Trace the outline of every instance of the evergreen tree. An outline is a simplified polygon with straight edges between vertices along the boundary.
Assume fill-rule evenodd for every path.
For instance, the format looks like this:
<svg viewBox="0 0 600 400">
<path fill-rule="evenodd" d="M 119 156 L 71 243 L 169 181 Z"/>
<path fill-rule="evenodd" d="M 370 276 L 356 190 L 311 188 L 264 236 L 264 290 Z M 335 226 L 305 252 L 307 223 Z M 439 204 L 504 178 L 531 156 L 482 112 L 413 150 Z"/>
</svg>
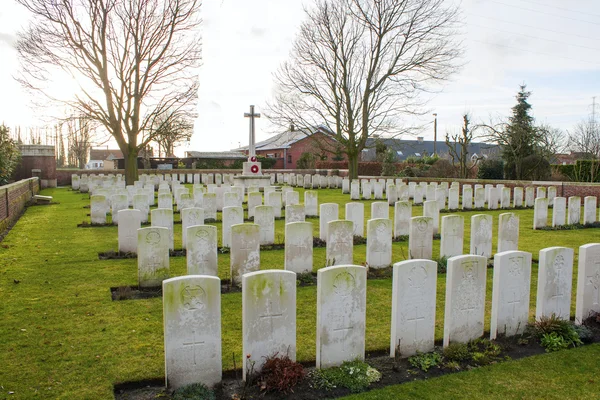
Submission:
<svg viewBox="0 0 600 400">
<path fill-rule="evenodd" d="M 15 141 L 9 136 L 9 128 L 4 125 L 0 125 L 0 185 L 4 185 L 8 183 L 20 160 L 20 151 Z"/>
<path fill-rule="evenodd" d="M 527 100 L 532 93 L 526 90 L 526 85 L 520 85 L 520 89 L 516 97 L 517 103 L 512 109 L 512 115 L 509 119 L 509 123 L 506 129 L 507 143 L 502 146 L 502 157 L 504 161 L 505 175 L 506 179 L 523 179 L 524 175 L 523 166 L 523 159 L 535 153 L 536 131 L 534 124 L 534 118 L 529 114 L 532 107 Z"/>
</svg>

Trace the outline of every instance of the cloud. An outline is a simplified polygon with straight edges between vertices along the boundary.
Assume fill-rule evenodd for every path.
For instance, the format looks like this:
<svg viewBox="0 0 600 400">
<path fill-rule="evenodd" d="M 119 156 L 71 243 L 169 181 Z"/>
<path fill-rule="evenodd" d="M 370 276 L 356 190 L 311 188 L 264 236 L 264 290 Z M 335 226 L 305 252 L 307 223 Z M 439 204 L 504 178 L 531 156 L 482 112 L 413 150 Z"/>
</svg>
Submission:
<svg viewBox="0 0 600 400">
<path fill-rule="evenodd" d="M 10 47 L 14 47 L 16 43 L 16 36 L 11 34 L 5 33 L 0 32 L 0 43 L 2 43 L 6 44 Z"/>
<path fill-rule="evenodd" d="M 250 32 L 252 36 L 261 37 L 266 33 L 266 29 L 260 27 L 254 26 L 253 26 L 250 31 Z"/>
</svg>

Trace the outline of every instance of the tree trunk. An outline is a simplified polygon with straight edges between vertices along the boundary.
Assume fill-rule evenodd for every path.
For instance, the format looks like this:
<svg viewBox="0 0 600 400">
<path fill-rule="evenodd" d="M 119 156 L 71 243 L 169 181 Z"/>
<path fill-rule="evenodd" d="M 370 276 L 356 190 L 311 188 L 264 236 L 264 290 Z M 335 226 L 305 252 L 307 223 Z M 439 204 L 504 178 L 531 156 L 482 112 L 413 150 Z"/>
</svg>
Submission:
<svg viewBox="0 0 600 400">
<path fill-rule="evenodd" d="M 348 158 L 349 176 L 350 180 L 359 178 L 358 177 L 358 154 L 354 153 L 348 153 Z"/>
<path fill-rule="evenodd" d="M 138 178 L 138 174 L 137 151 L 134 149 L 128 149 L 127 154 L 124 154 L 125 168 L 125 173 L 126 185 L 134 185 L 134 183 Z"/>
</svg>

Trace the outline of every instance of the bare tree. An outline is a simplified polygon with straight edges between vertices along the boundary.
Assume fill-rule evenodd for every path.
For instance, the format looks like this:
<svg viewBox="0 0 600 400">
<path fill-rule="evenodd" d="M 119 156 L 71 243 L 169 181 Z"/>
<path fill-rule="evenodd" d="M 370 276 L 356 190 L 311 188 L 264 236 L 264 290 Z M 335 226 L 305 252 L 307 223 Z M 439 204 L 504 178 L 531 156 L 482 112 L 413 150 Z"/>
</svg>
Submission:
<svg viewBox="0 0 600 400">
<path fill-rule="evenodd" d="M 571 132 L 568 132 L 569 142 L 568 149 L 574 152 L 582 153 L 587 157 L 591 159 L 596 159 L 600 157 L 600 128 L 593 115 L 577 123 Z"/>
<path fill-rule="evenodd" d="M 357 177 L 358 157 L 366 146 L 368 138 L 377 133 L 395 136 L 412 130 L 406 127 L 400 129 L 402 116 L 420 114 L 424 103 L 420 95 L 425 91 L 433 90 L 433 85 L 448 78 L 458 67 L 457 60 L 462 53 L 461 44 L 457 39 L 458 8 L 443 0 L 317 0 L 314 7 L 306 10 L 306 18 L 294 43 L 290 60 L 283 64 L 275 76 L 278 87 L 276 97 L 267 114 L 274 123 L 285 126 L 292 120 L 303 128 L 325 125 L 342 145 L 349 160 L 350 177 Z"/>
<path fill-rule="evenodd" d="M 174 149 L 177 144 L 189 140 L 193 133 L 193 122 L 190 116 L 171 110 L 167 110 L 164 112 L 155 116 L 150 130 L 150 134 L 158 146 L 158 156 L 174 157 Z"/>
<path fill-rule="evenodd" d="M 72 117 L 65 119 L 61 125 L 61 130 L 65 128 L 67 137 L 68 149 L 68 162 L 69 166 L 76 166 L 80 169 L 85 169 L 85 167 L 90 150 L 95 141 L 95 136 L 96 130 L 92 120 L 85 116 L 72 116 Z"/>
<path fill-rule="evenodd" d="M 469 172 L 477 165 L 477 161 L 483 159 L 482 155 L 475 160 L 471 160 L 469 156 L 469 147 L 473 138 L 473 131 L 470 127 L 470 118 L 469 114 L 463 114 L 463 126 L 460 134 L 453 134 L 451 137 L 449 133 L 446 133 L 446 137 L 445 141 L 448 149 L 449 155 L 454 165 L 458 164 L 459 172 L 459 177 L 465 179 L 469 177 Z"/>
<path fill-rule="evenodd" d="M 25 86 L 45 94 L 53 100 L 64 102 L 103 125 L 115 139 L 125 158 L 126 182 L 131 185 L 138 175 L 137 166 L 138 153 L 153 139 L 152 135 L 138 136 L 149 129 L 155 116 L 167 110 L 194 110 L 196 101 L 198 84 L 196 69 L 200 60 L 200 41 L 198 33 L 200 1 L 193 0 L 16 0 L 33 14 L 34 19 L 28 29 L 19 35 L 17 47 L 22 66 L 22 74 L 19 79 Z M 62 99 L 52 93 L 43 83 L 57 71 L 62 71 L 77 80 L 80 92 L 74 99 Z"/>
</svg>

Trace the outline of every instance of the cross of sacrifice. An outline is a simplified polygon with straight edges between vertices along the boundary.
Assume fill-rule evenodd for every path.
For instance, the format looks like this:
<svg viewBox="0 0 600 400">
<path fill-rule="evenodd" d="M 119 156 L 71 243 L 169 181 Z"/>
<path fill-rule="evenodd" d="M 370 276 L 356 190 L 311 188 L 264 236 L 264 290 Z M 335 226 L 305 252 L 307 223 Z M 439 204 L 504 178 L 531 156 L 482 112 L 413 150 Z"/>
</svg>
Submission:
<svg viewBox="0 0 600 400">
<path fill-rule="evenodd" d="M 194 329 L 192 332 L 192 340 L 187 342 L 183 342 L 183 347 L 191 346 L 193 353 L 193 355 L 194 365 L 197 365 L 196 354 L 196 346 L 203 345 L 205 344 L 205 342 L 196 340 L 196 332 Z"/>
<path fill-rule="evenodd" d="M 260 118 L 261 114 L 254 112 L 254 105 L 250 105 L 250 113 L 244 113 L 244 117 L 249 118 L 249 161 L 256 161 L 251 159 L 256 156 L 255 155 L 255 118 Z"/>
<path fill-rule="evenodd" d="M 276 318 L 282 318 L 283 314 L 282 313 L 278 313 L 278 314 L 272 312 L 272 301 L 268 299 L 266 306 L 266 312 L 264 315 L 260 315 L 259 318 L 264 319 L 268 319 L 269 327 L 270 327 L 269 332 L 269 340 L 272 341 L 273 339 L 273 334 L 274 330 L 273 319 Z"/>
</svg>

